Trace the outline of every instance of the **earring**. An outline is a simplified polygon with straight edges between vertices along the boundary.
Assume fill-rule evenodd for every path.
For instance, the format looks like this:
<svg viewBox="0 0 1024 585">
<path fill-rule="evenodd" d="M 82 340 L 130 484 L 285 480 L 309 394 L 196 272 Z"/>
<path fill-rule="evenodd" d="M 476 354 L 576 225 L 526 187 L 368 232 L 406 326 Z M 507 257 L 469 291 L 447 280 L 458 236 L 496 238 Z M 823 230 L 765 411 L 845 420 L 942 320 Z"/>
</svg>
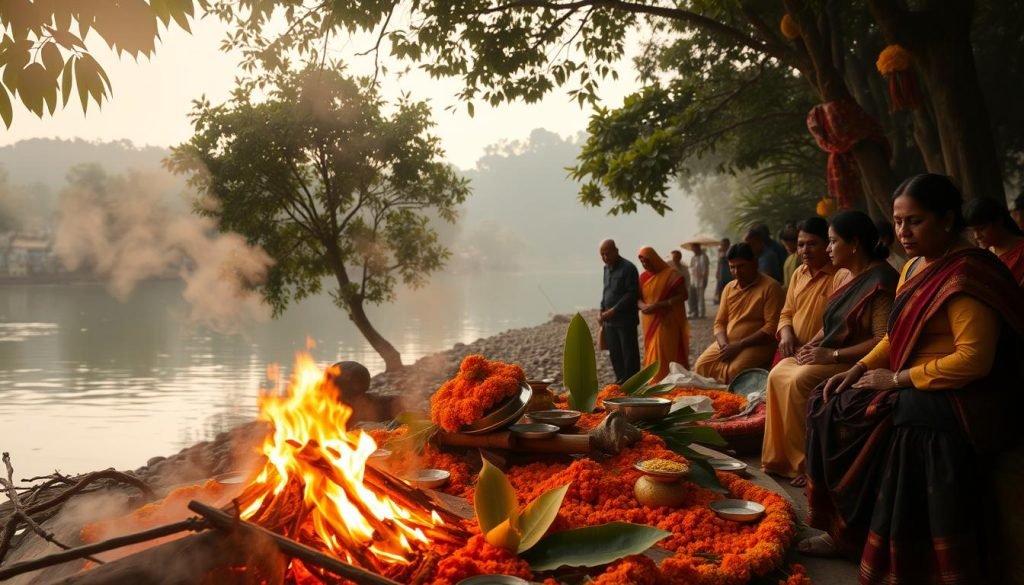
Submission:
<svg viewBox="0 0 1024 585">
<path fill-rule="evenodd" d="M 856 254 L 857 250 L 857 248 L 854 248 L 852 251 L 853 254 Z"/>
</svg>

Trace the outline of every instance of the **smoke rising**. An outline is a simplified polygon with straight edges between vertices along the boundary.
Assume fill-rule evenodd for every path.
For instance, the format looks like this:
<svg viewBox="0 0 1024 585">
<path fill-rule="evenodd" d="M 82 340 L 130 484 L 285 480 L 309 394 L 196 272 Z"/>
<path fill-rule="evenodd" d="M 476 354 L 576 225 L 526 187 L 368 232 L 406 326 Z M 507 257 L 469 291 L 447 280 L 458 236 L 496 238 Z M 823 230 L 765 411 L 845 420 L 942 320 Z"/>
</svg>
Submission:
<svg viewBox="0 0 1024 585">
<path fill-rule="evenodd" d="M 70 186 L 61 194 L 54 246 L 54 252 L 68 270 L 88 269 L 105 280 L 112 295 L 124 301 L 142 280 L 158 277 L 177 276 L 185 282 L 184 297 L 190 307 L 189 321 L 225 333 L 237 332 L 245 322 L 268 320 L 271 310 L 253 288 L 263 282 L 273 261 L 262 249 L 248 245 L 243 237 L 235 233 L 219 233 L 213 220 L 170 207 L 162 195 L 162 188 L 170 188 L 170 181 L 162 175 L 131 173 L 125 176 L 108 177 L 99 171 L 72 173 Z"/>
</svg>

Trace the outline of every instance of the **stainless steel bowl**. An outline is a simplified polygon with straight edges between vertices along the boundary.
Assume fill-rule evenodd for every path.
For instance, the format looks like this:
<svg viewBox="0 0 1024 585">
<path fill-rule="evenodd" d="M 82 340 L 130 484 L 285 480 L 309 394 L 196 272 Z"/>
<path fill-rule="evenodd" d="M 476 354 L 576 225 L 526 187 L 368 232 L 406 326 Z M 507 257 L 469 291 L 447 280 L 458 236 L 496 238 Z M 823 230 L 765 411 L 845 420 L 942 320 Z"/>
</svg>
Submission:
<svg viewBox="0 0 1024 585">
<path fill-rule="evenodd" d="M 450 472 L 439 469 L 422 469 L 414 472 L 404 478 L 417 487 L 427 489 L 439 487 L 447 483 L 450 477 Z"/>
<path fill-rule="evenodd" d="M 738 499 L 725 499 L 712 502 L 709 506 L 717 515 L 724 519 L 740 522 L 752 522 L 757 520 L 765 513 L 765 507 L 761 504 L 756 502 Z"/>
<path fill-rule="evenodd" d="M 610 412 L 618 410 L 630 421 L 659 419 L 667 415 L 672 405 L 672 401 L 667 399 L 654 397 L 617 397 L 603 400 L 604 408 Z"/>
<path fill-rule="evenodd" d="M 532 388 L 523 382 L 519 393 L 502 402 L 489 413 L 475 422 L 463 427 L 460 431 L 467 434 L 480 434 L 506 427 L 520 418 L 524 412 L 533 394 Z"/>
<path fill-rule="evenodd" d="M 735 459 L 717 458 L 708 459 L 709 464 L 716 470 L 740 473 L 747 469 L 747 464 L 741 461 Z"/>
<path fill-rule="evenodd" d="M 530 424 L 514 424 L 509 427 L 509 431 L 517 437 L 525 439 L 544 439 L 553 437 L 558 433 L 559 427 L 552 424 L 536 423 Z"/>
<path fill-rule="evenodd" d="M 562 409 L 551 409 L 529 412 L 525 415 L 528 422 L 535 423 L 541 423 L 554 425 L 560 428 L 569 428 L 575 425 L 581 417 L 581 411 Z"/>
</svg>

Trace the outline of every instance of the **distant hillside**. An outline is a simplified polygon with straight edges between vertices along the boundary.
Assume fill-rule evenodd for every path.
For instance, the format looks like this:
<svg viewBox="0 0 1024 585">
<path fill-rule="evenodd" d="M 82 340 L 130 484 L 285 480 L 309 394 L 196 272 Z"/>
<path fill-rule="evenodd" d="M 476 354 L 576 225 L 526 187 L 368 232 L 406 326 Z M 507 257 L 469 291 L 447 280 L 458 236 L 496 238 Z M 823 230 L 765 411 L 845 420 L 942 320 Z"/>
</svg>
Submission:
<svg viewBox="0 0 1024 585">
<path fill-rule="evenodd" d="M 662 217 L 647 208 L 630 215 L 608 216 L 607 210 L 584 207 L 577 199 L 579 185 L 570 178 L 566 169 L 574 164 L 579 151 L 579 143 L 543 129 L 535 129 L 528 141 L 497 145 L 466 175 L 472 179 L 473 194 L 460 221 L 462 234 L 491 233 L 506 246 L 505 254 L 518 260 L 519 266 L 557 270 L 588 267 L 600 262 L 597 251 L 600 239 L 614 238 L 625 257 L 635 260 L 637 250 L 644 245 L 653 245 L 663 256 L 699 230 L 694 202 L 678 191 L 672 194 L 670 204 L 674 210 Z"/>
<path fill-rule="evenodd" d="M 465 174 L 472 180 L 473 193 L 464 206 L 457 225 L 438 225 L 442 240 L 453 250 L 452 270 L 501 270 L 540 269 L 559 270 L 589 268 L 600 262 L 596 249 L 601 238 L 616 238 L 624 255 L 633 260 L 640 245 L 652 245 L 664 255 L 698 230 L 694 201 L 676 191 L 669 202 L 675 210 L 661 217 L 646 208 L 632 215 L 609 217 L 604 209 L 584 208 L 577 199 L 578 185 L 569 178 L 565 169 L 574 164 L 580 144 L 543 129 L 535 129 L 528 141 L 497 144 Z M 121 174 L 129 170 L 164 172 L 159 163 L 170 151 L 159 147 L 136 147 L 128 141 L 98 143 L 76 140 L 33 139 L 0 148 L 0 176 L 6 172 L 7 207 L 39 217 L 48 217 L 56 207 L 56 200 L 70 169 L 80 164 L 97 164 L 108 174 Z M 183 205 L 179 196 L 185 189 L 183 178 L 177 176 L 165 198 L 176 206 Z M 0 189 L 0 217 L 4 208 L 4 192 Z"/>
</svg>

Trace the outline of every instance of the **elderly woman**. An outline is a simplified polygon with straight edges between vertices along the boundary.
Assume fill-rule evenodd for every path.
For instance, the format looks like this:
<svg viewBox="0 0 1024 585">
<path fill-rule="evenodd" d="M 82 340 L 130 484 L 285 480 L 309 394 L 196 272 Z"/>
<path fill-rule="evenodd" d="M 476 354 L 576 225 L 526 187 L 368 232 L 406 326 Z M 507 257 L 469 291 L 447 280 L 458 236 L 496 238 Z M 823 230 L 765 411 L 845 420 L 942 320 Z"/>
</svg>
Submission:
<svg viewBox="0 0 1024 585">
<path fill-rule="evenodd" d="M 689 326 L 686 314 L 685 302 L 688 294 L 686 280 L 650 247 L 644 247 L 639 252 L 639 260 L 644 270 L 640 275 L 640 298 L 637 305 L 640 310 L 644 344 L 644 368 L 656 361 L 660 367 L 652 380 L 659 381 L 668 373 L 670 362 L 676 362 L 689 369 Z"/>
<path fill-rule="evenodd" d="M 1024 238 L 1024 234 L 1005 209 L 997 201 L 987 198 L 975 198 L 966 205 L 964 211 L 965 219 L 980 247 L 989 249 L 1010 269 L 1018 283 L 1024 287 Z"/>
<path fill-rule="evenodd" d="M 991 254 L 973 247 L 961 236 L 965 227 L 960 193 L 947 177 L 929 174 L 912 177 L 899 186 L 894 194 L 893 215 L 897 237 L 912 258 L 903 270 L 885 337 L 869 354 L 850 369 L 829 379 L 810 399 L 807 460 L 809 523 L 829 534 L 801 542 L 801 550 L 809 554 L 841 553 L 860 560 L 860 583 L 868 585 L 886 583 L 941 583 L 952 585 L 1002 582 L 987 574 L 985 560 L 994 549 L 981 545 L 991 500 L 980 496 L 980 457 L 1014 441 L 1021 434 L 1016 409 L 1006 407 L 1022 384 L 1020 343 L 1024 328 L 1024 296 L 1007 269 Z"/>
<path fill-rule="evenodd" d="M 803 300 L 804 308 L 819 325 L 818 331 L 791 356 L 784 359 L 772 369 L 768 379 L 766 428 L 761 461 L 765 471 L 791 478 L 794 486 L 804 485 L 807 401 L 815 386 L 863 357 L 883 338 L 899 274 L 885 261 L 889 251 L 880 239 L 874 223 L 865 213 L 849 210 L 835 216 L 828 230 L 827 258 L 836 275 L 834 293 L 832 280 L 824 277 L 812 288 L 816 281 L 810 276 L 818 262 L 816 249 L 805 245 L 805 258 L 797 284 L 812 299 Z M 794 289 L 787 299 L 787 306 L 802 295 Z M 824 306 L 818 309 L 816 303 L 823 301 Z M 801 231 L 801 239 L 810 235 Z"/>
</svg>

